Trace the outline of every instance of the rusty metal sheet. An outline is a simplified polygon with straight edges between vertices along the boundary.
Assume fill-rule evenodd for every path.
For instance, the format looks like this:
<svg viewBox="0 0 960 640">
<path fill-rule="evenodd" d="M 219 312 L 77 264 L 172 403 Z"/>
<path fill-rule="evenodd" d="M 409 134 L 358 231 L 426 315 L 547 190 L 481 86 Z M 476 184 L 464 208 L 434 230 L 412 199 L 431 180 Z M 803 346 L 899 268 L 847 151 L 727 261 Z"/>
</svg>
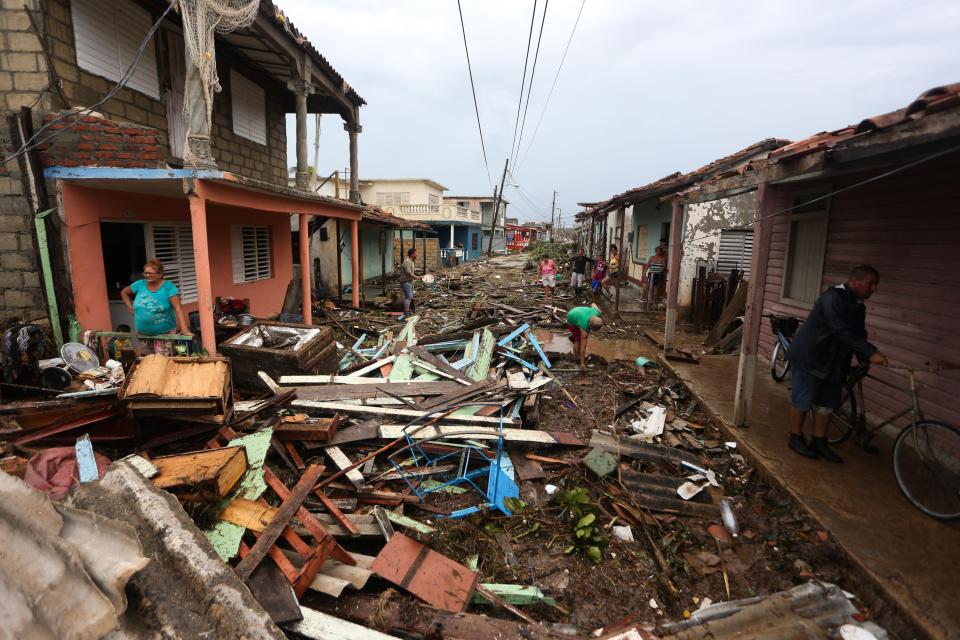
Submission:
<svg viewBox="0 0 960 640">
<path fill-rule="evenodd" d="M 380 576 L 401 587 L 435 608 L 453 612 L 463 612 L 470 601 L 478 580 L 478 574 L 422 544 L 400 533 L 395 533 L 376 558 L 371 568 Z"/>
</svg>

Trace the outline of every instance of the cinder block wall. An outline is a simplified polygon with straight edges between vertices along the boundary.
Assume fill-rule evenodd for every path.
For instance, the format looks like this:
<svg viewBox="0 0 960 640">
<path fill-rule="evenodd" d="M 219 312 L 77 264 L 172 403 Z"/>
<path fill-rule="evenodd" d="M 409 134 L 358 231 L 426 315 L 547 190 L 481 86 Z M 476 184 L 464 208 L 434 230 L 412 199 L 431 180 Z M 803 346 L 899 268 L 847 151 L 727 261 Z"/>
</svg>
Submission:
<svg viewBox="0 0 960 640">
<path fill-rule="evenodd" d="M 21 179 L 21 167 L 15 159 L 0 165 L 0 322 L 12 317 L 35 319 L 45 315 L 33 229 L 31 207 L 24 195 Z M 46 107 L 49 103 L 49 96 L 39 94 L 47 85 L 47 67 L 41 51 L 40 41 L 31 29 L 29 17 L 23 5 L 36 7 L 36 0 L 2 0 L 0 7 L 0 106 L 3 110 L 0 126 L 0 142 L 4 158 L 9 157 L 19 146 L 7 118 L 24 106 Z"/>
<path fill-rule="evenodd" d="M 401 247 L 400 240 L 396 232 L 393 241 L 393 251 L 394 261 L 398 266 L 406 257 L 406 251 L 415 246 L 418 253 L 417 262 L 417 269 L 421 268 L 424 249 L 424 240 L 418 237 L 414 246 L 410 232 L 404 232 L 403 246 Z M 435 238 L 426 238 L 426 263 L 428 270 L 435 270 L 441 268 L 439 241 Z"/>
</svg>

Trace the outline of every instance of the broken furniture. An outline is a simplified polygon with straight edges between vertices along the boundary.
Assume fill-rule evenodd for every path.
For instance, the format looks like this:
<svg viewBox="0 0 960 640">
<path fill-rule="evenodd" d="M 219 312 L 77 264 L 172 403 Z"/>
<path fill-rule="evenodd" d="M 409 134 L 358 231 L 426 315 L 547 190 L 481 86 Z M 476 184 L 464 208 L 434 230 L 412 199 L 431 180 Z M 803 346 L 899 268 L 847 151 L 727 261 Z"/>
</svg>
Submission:
<svg viewBox="0 0 960 640">
<path fill-rule="evenodd" d="M 262 371 L 275 380 L 285 375 L 332 373 L 337 370 L 337 350 L 332 329 L 324 326 L 312 326 L 274 321 L 259 321 L 244 331 L 221 343 L 218 347 L 221 353 L 230 358 L 235 383 L 238 388 L 259 391 L 263 389 L 263 383 L 257 373 Z"/>
<path fill-rule="evenodd" d="M 232 388 L 229 361 L 223 358 L 207 358 L 169 357 L 153 354 L 141 358 L 131 369 L 118 397 L 135 416 L 162 416 L 166 418 L 201 422 L 224 423 L 232 412 Z"/>
<path fill-rule="evenodd" d="M 152 481 L 158 488 L 165 489 L 175 494 L 182 500 L 190 501 L 213 500 L 221 499 L 230 493 L 247 470 L 247 457 L 243 446 L 235 446 L 226 448 L 166 456 L 155 458 L 149 461 L 160 471 Z"/>
</svg>

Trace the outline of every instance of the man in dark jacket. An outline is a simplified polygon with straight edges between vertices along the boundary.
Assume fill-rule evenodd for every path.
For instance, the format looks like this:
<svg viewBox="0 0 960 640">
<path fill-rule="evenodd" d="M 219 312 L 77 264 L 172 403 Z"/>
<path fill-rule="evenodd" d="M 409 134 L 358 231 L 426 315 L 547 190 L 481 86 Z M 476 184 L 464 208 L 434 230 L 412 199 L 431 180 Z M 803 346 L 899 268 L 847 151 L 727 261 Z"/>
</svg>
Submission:
<svg viewBox="0 0 960 640">
<path fill-rule="evenodd" d="M 850 366 L 852 354 L 856 354 L 859 361 L 887 366 L 887 359 L 867 339 L 864 301 L 874 293 L 879 283 L 879 273 L 873 266 L 859 265 L 851 271 L 846 283 L 832 287 L 817 299 L 809 316 L 798 332 L 787 353 L 787 357 L 792 366 L 792 382 L 789 447 L 802 456 L 813 458 L 821 457 L 832 462 L 842 462 L 841 458 L 829 449 L 826 439 L 826 432 L 831 413 L 840 406 L 843 382 Z M 813 411 L 814 415 L 813 437 L 809 444 L 804 439 L 803 430 L 806 414 Z"/>
</svg>

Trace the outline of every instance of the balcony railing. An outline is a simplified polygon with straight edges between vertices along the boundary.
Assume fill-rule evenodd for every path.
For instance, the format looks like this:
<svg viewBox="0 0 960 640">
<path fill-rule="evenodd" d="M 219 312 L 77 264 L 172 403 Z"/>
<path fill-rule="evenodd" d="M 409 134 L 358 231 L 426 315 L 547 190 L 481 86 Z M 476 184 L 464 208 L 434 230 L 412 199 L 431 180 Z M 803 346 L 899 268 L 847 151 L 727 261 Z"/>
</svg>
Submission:
<svg viewBox="0 0 960 640">
<path fill-rule="evenodd" d="M 474 222 L 479 223 L 481 219 L 481 213 L 459 205 L 443 203 L 445 204 L 407 204 L 382 206 L 385 210 L 401 217 L 425 221 L 440 222 Z"/>
</svg>

